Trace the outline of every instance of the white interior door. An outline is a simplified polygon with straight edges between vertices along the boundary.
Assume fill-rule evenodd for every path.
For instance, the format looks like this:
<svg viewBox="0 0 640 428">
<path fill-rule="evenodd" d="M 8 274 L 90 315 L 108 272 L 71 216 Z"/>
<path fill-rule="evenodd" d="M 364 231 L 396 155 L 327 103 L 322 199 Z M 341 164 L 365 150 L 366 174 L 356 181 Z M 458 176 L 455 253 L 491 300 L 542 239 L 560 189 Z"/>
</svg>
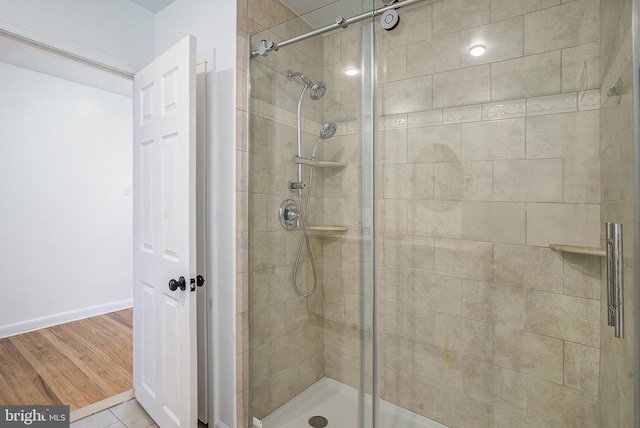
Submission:
<svg viewBox="0 0 640 428">
<path fill-rule="evenodd" d="M 134 386 L 136 398 L 161 428 L 197 427 L 196 294 L 191 291 L 190 279 L 196 277 L 195 214 L 195 145 L 196 139 L 195 102 L 195 37 L 188 36 L 138 73 L 134 79 L 134 330 Z M 174 292 L 168 287 L 171 279 L 175 279 L 177 288 Z M 185 277 L 184 290 L 180 289 L 179 277 Z"/>
</svg>

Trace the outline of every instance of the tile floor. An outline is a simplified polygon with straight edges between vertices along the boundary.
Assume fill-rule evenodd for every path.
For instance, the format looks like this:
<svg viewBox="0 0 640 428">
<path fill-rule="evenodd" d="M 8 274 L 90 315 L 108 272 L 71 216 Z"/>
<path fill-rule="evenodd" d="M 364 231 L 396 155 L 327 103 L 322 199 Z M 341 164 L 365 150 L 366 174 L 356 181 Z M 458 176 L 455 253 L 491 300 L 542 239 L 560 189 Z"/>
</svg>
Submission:
<svg viewBox="0 0 640 428">
<path fill-rule="evenodd" d="M 158 428 L 158 426 L 135 399 L 132 399 L 109 409 L 103 411 L 79 420 L 71 424 L 71 428 Z"/>
<path fill-rule="evenodd" d="M 71 428 L 160 428 L 134 398 L 121 404 L 79 420 L 70 425 Z M 198 428 L 205 428 L 208 426 L 199 421 Z"/>
</svg>

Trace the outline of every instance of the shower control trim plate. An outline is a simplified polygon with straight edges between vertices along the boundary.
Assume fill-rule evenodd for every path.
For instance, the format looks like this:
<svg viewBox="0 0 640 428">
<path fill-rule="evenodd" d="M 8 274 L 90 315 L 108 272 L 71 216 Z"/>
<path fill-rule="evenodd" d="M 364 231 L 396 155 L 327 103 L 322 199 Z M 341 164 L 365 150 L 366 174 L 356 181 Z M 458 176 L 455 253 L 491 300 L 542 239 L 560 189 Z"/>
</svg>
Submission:
<svg viewBox="0 0 640 428">
<path fill-rule="evenodd" d="M 281 204 L 279 210 L 279 217 L 280 223 L 285 230 L 291 230 L 297 227 L 300 214 L 299 208 L 295 201 L 291 199 L 285 199 Z"/>
</svg>

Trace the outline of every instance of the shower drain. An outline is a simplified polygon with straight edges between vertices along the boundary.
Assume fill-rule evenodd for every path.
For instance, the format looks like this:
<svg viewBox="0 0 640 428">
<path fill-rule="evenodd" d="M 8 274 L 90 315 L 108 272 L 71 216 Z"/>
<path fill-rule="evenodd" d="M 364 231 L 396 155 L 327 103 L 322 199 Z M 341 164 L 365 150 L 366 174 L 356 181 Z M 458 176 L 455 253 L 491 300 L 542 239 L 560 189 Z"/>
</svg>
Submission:
<svg viewBox="0 0 640 428">
<path fill-rule="evenodd" d="M 323 428 L 327 426 L 328 424 L 328 419 L 322 416 L 314 416 L 310 418 L 308 422 L 311 427 L 316 428 Z"/>
</svg>

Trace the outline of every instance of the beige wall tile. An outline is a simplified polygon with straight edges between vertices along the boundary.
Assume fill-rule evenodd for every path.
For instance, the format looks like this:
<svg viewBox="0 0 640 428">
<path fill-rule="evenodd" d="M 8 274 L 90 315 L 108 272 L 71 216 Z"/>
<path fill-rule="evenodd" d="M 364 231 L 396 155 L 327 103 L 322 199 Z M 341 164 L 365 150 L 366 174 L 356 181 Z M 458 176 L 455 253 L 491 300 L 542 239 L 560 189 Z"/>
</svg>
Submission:
<svg viewBox="0 0 640 428">
<path fill-rule="evenodd" d="M 521 15 L 513 18 L 500 21 L 466 30 L 460 33 L 460 62 L 462 67 L 488 63 L 523 56 L 523 33 L 524 19 Z M 486 51 L 483 55 L 476 57 L 472 56 L 469 51 L 472 47 L 479 44 L 485 46 Z"/>
<path fill-rule="evenodd" d="M 493 103 L 488 103 L 483 105 L 483 120 L 495 120 L 522 117 L 526 116 L 527 110 L 525 99 L 520 99 L 518 100 L 509 100 Z"/>
<path fill-rule="evenodd" d="M 407 49 L 404 45 L 400 47 L 379 52 L 379 63 L 378 67 L 379 71 L 379 78 L 381 83 L 405 79 L 407 78 Z M 410 65 L 413 61 L 409 61 Z"/>
<path fill-rule="evenodd" d="M 451 162 L 455 162 L 461 160 L 461 130 L 460 125 L 450 125 L 446 126 L 441 126 L 421 128 L 410 128 L 408 131 L 407 150 L 408 156 L 408 161 L 416 163 Z"/>
<path fill-rule="evenodd" d="M 491 64 L 491 100 L 495 101 L 538 96 L 559 93 L 561 89 L 561 52 L 557 50 L 549 52 L 512 59 Z"/>
<path fill-rule="evenodd" d="M 449 391 L 445 389 L 439 389 L 435 396 L 435 420 L 449 426 L 463 428 L 493 428 L 494 424 L 493 410 L 492 406 L 472 400 L 468 396 Z"/>
<path fill-rule="evenodd" d="M 528 117 L 526 123 L 527 158 L 574 157 L 597 157 L 599 149 L 598 137 L 599 133 L 599 112 L 595 110 L 534 117 Z"/>
<path fill-rule="evenodd" d="M 554 427 L 579 428 L 601 428 L 598 412 L 598 400 L 596 396 L 550 382 L 533 378 L 535 379 L 530 379 L 528 392 L 527 413 L 534 421 Z"/>
<path fill-rule="evenodd" d="M 408 205 L 406 200 L 384 199 L 379 199 L 379 232 L 384 234 L 389 233 L 393 233 L 406 234 L 408 230 Z"/>
<path fill-rule="evenodd" d="M 482 65 L 471 67 L 437 74 L 433 75 L 433 108 L 443 108 L 487 102 L 491 100 L 491 74 L 489 65 Z M 441 2 L 437 4 L 447 3 Z"/>
<path fill-rule="evenodd" d="M 432 76 L 422 76 L 395 82 L 390 82 L 382 85 L 381 97 L 382 103 L 382 111 L 383 115 L 390 115 L 429 110 L 432 108 Z"/>
<path fill-rule="evenodd" d="M 472 360 L 466 360 L 463 373 L 466 381 L 463 389 L 465 393 L 475 400 L 498 408 L 507 409 L 517 414 L 526 415 L 527 397 L 527 380 L 526 375 L 488 363 L 482 361 Z"/>
<path fill-rule="evenodd" d="M 538 203 L 527 203 L 527 244 L 545 247 L 553 243 L 557 244 L 598 247 L 600 242 L 600 208 L 598 204 L 560 204 Z"/>
<path fill-rule="evenodd" d="M 457 278 L 440 275 L 420 270 L 406 269 L 403 274 L 404 287 L 406 291 L 404 298 L 405 304 L 421 309 L 437 311 L 455 315 L 461 315 L 462 311 L 462 281 Z"/>
<path fill-rule="evenodd" d="M 470 358 L 476 361 L 481 361 L 490 362 L 492 358 L 492 326 L 491 324 L 444 314 L 436 313 L 434 321 L 435 343 L 438 347 L 444 349 L 446 353 L 450 352 Z"/>
<path fill-rule="evenodd" d="M 462 227 L 461 221 L 462 215 L 462 207 L 460 203 L 456 201 L 407 200 L 408 222 L 408 231 L 412 234 L 451 238 L 460 238 Z"/>
<path fill-rule="evenodd" d="M 435 110 L 431 111 L 412 113 L 408 115 L 408 126 L 412 128 L 419 127 L 431 126 L 435 126 L 442 125 L 443 121 L 442 115 L 443 115 L 442 110 Z"/>
<path fill-rule="evenodd" d="M 448 108 L 443 110 L 443 124 L 447 125 L 448 124 L 462 123 L 475 122 L 482 120 L 482 105 L 478 104 L 479 105 L 471 105 L 459 107 Z"/>
<path fill-rule="evenodd" d="M 526 15 L 524 28 L 525 46 L 525 54 L 529 54 L 570 47 L 599 41 L 599 0 L 577 0 L 568 3 L 535 12 Z"/>
<path fill-rule="evenodd" d="M 383 244 L 383 261 L 386 266 L 398 266 L 406 268 L 411 268 L 427 270 L 433 270 L 434 256 L 434 241 L 432 237 L 424 236 L 402 235 L 385 234 Z"/>
<path fill-rule="evenodd" d="M 489 23 L 490 19 L 490 0 L 450 0 L 452 1 L 438 2 L 434 3 L 433 8 L 433 36 L 455 32 Z"/>
<path fill-rule="evenodd" d="M 563 280 L 563 260 L 562 255 L 547 248 L 540 248 L 529 246 L 522 246 L 495 244 L 494 249 L 494 282 L 501 284 L 517 286 L 561 293 Z"/>
<path fill-rule="evenodd" d="M 403 336 L 418 343 L 427 345 L 435 343 L 435 313 L 436 312 L 409 306 L 405 306 L 400 309 L 400 313 L 402 317 L 402 327 L 401 331 Z"/>
<path fill-rule="evenodd" d="M 435 244 L 435 261 L 434 270 L 440 274 L 457 276 L 458 277 L 490 282 L 493 276 L 492 268 L 493 264 L 493 244 L 484 242 L 464 241 L 448 239 L 436 239 Z"/>
<path fill-rule="evenodd" d="M 564 385 L 597 396 L 598 394 L 598 388 L 600 357 L 600 349 L 586 346 L 570 342 L 565 342 L 564 349 L 564 363 L 565 367 L 564 376 Z"/>
<path fill-rule="evenodd" d="M 601 257 L 586 255 L 564 253 L 564 294 L 579 297 L 595 299 L 600 299 L 601 279 Z"/>
<path fill-rule="evenodd" d="M 601 165 L 603 202 L 609 202 L 631 196 L 632 192 L 633 174 L 633 147 L 630 143 L 632 138 L 620 140 L 615 142 L 605 150 L 600 159 Z"/>
<path fill-rule="evenodd" d="M 538 291 L 529 290 L 527 296 L 527 330 L 532 332 L 562 339 L 595 347 L 599 345 L 600 337 L 599 323 L 600 319 L 600 302 L 592 300 Z"/>
<path fill-rule="evenodd" d="M 379 156 L 378 160 L 381 165 L 390 164 L 402 164 L 407 162 L 407 129 L 395 129 L 391 130 L 379 131 L 378 136 Z"/>
<path fill-rule="evenodd" d="M 437 37 L 406 46 L 406 57 L 411 59 L 407 62 L 406 67 L 407 77 L 412 77 L 432 74 L 460 68 L 460 33 L 454 33 L 448 35 Z"/>
<path fill-rule="evenodd" d="M 511 159 L 523 159 L 525 155 L 525 119 L 505 119 L 507 120 L 480 122 L 461 125 L 462 135 L 462 160 L 488 160 Z"/>
<path fill-rule="evenodd" d="M 428 418 L 434 418 L 434 413 L 435 387 L 432 385 L 416 381 L 416 379 L 394 370 L 386 369 L 382 369 L 382 399 L 408 409 L 415 409 L 416 412 Z"/>
<path fill-rule="evenodd" d="M 538 378 L 561 384 L 563 380 L 563 340 L 496 325 L 493 331 L 493 364 L 525 374 L 531 374 Z"/>
<path fill-rule="evenodd" d="M 462 239 L 517 244 L 525 244 L 525 206 L 523 203 L 501 202 L 487 202 L 465 201 L 461 203 L 462 208 L 461 225 L 461 235 Z"/>
<path fill-rule="evenodd" d="M 530 98 L 527 99 L 527 116 L 532 116 L 544 114 L 549 114 L 573 112 L 577 111 L 577 97 L 575 92 L 569 93 Z"/>
<path fill-rule="evenodd" d="M 383 167 L 384 180 L 383 181 L 383 194 L 386 199 L 407 199 L 411 198 L 418 199 L 433 199 L 433 193 L 434 182 L 433 173 L 433 164 L 388 164 Z"/>
<path fill-rule="evenodd" d="M 463 280 L 463 317 L 486 322 L 503 325 L 524 330 L 526 322 L 526 291 L 521 288 L 467 280 Z"/>
<path fill-rule="evenodd" d="M 454 162 L 452 163 L 439 163 L 434 165 L 434 198 L 446 200 L 483 200 L 487 201 L 492 199 L 492 189 L 493 185 L 492 176 L 492 162 Z"/>
<path fill-rule="evenodd" d="M 600 159 L 595 157 L 593 158 L 566 158 L 563 160 L 564 164 L 564 193 L 563 202 L 570 203 L 600 203 L 601 196 L 600 185 Z"/>
<path fill-rule="evenodd" d="M 599 87 L 600 83 L 599 43 L 591 43 L 562 50 L 562 88 L 563 92 L 576 91 L 582 91 Z"/>
<path fill-rule="evenodd" d="M 561 202 L 563 195 L 563 163 L 561 159 L 552 159 L 548 160 L 518 160 L 493 162 L 493 199 L 497 201 L 528 201 Z"/>
<path fill-rule="evenodd" d="M 561 4 L 561 0 L 492 0 L 491 5 L 491 21 L 498 21 L 510 17 L 523 14 Z"/>
</svg>

